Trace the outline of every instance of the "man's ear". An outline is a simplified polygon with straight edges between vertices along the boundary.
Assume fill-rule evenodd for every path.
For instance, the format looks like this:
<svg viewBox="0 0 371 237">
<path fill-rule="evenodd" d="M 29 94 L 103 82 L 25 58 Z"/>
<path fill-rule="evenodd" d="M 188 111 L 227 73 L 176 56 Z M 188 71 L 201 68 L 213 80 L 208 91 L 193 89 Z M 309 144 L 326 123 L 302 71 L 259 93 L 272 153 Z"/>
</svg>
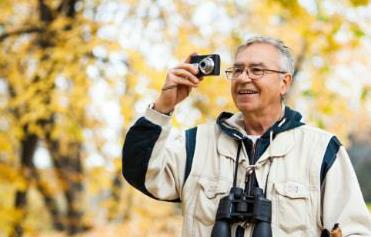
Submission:
<svg viewBox="0 0 371 237">
<path fill-rule="evenodd" d="M 281 92 L 280 90 L 281 96 L 282 96 L 286 95 L 290 88 L 292 83 L 292 75 L 288 73 L 287 73 L 282 76 L 281 85 Z"/>
</svg>

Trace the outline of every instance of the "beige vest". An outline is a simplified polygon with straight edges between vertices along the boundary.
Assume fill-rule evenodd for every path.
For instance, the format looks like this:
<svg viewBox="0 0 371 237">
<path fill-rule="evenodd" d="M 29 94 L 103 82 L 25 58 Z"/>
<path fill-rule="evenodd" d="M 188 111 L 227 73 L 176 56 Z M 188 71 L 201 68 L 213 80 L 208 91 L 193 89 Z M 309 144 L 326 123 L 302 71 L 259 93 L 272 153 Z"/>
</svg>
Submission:
<svg viewBox="0 0 371 237">
<path fill-rule="evenodd" d="M 272 228 L 273 236 L 319 236 L 322 229 L 320 214 L 321 195 L 320 190 L 320 170 L 327 144 L 332 136 L 329 134 L 305 125 L 304 126 L 278 134 L 271 144 L 257 162 L 255 170 L 259 186 L 264 189 L 267 181 L 267 198 L 272 201 Z M 220 198 L 227 195 L 232 185 L 233 175 L 238 143 L 223 133 L 214 125 L 198 126 L 197 142 L 192 170 L 183 190 L 183 205 L 184 217 L 183 236 L 209 237 L 215 220 L 216 212 Z M 245 173 L 250 168 L 246 150 L 242 149 L 238 172 L 238 186 L 244 187 Z M 245 237 L 251 237 L 252 225 L 248 225 L 245 232 Z M 235 231 L 236 225 L 231 230 Z"/>
<path fill-rule="evenodd" d="M 335 223 L 340 223 L 344 236 L 371 236 L 371 219 L 361 193 L 360 188 L 349 158 L 343 146 L 339 150 L 335 161 L 326 175 L 324 184 L 320 188 L 320 170 L 325 151 L 330 140 L 333 135 L 324 131 L 307 125 L 298 127 L 278 134 L 256 164 L 256 176 L 260 187 L 264 189 L 267 181 L 267 198 L 272 201 L 272 227 L 273 237 L 306 236 L 319 237 L 323 228 L 331 229 Z M 171 128 L 169 117 L 147 110 L 146 118 L 162 127 L 162 131 L 153 149 L 149 162 L 145 180 L 145 186 L 152 195 L 162 200 L 168 200 L 181 199 L 184 219 L 182 237 L 210 237 L 220 199 L 228 194 L 232 185 L 233 175 L 238 145 L 236 140 L 221 132 L 215 123 L 198 126 L 195 152 L 191 172 L 185 184 L 184 179 L 185 161 L 186 157 L 184 133 L 181 133 L 169 142 L 169 136 Z M 237 186 L 244 187 L 245 173 L 250 167 L 246 151 L 243 149 L 240 155 Z M 251 237 L 252 226 L 248 225 L 245 232 L 245 237 Z M 232 232 L 236 230 L 236 225 L 232 225 Z"/>
</svg>

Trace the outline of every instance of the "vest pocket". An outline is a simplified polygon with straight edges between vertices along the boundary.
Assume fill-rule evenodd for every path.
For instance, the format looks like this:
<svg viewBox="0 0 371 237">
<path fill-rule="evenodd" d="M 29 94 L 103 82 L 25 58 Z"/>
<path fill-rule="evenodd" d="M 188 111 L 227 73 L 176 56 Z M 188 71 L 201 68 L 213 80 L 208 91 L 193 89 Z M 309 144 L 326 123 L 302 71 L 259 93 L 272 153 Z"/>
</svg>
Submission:
<svg viewBox="0 0 371 237">
<path fill-rule="evenodd" d="M 276 219 L 278 223 L 280 229 L 286 234 L 295 234 L 296 236 L 300 236 L 300 234 L 305 234 L 308 228 L 308 219 L 309 213 L 308 206 L 309 192 L 307 187 L 301 184 L 294 182 L 286 182 L 282 183 L 275 183 L 274 186 L 277 196 L 277 215 Z"/>
<path fill-rule="evenodd" d="M 230 184 L 227 180 L 217 179 L 209 179 L 201 178 L 198 182 L 199 186 L 196 202 L 194 214 L 196 219 L 203 224 L 208 226 L 213 224 L 215 221 L 216 213 L 220 199 L 228 194 Z"/>
</svg>

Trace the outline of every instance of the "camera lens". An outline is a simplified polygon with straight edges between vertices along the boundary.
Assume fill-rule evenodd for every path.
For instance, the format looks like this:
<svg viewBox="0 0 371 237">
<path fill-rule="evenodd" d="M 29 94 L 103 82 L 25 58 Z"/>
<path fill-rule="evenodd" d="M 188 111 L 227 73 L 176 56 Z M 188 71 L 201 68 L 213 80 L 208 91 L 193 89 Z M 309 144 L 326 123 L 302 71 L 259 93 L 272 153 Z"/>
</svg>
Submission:
<svg viewBox="0 0 371 237">
<path fill-rule="evenodd" d="M 207 57 L 203 59 L 199 62 L 199 68 L 201 72 L 205 75 L 207 75 L 213 72 L 214 68 L 214 62 L 211 57 Z"/>
</svg>

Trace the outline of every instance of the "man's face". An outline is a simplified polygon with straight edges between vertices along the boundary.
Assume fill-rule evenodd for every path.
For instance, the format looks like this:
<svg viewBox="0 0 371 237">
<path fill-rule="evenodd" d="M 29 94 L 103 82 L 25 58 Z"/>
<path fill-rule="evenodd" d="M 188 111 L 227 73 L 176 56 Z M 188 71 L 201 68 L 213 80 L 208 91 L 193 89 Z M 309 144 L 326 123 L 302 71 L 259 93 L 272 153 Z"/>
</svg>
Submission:
<svg viewBox="0 0 371 237">
<path fill-rule="evenodd" d="M 281 96 L 285 94 L 289 88 L 291 81 L 291 75 L 267 72 L 259 79 L 251 80 L 245 72 L 236 79 L 232 80 L 231 91 L 232 97 L 236 106 L 243 113 L 249 113 L 254 112 L 258 114 L 267 110 L 280 106 L 281 102 Z M 234 65 L 236 66 L 255 67 L 274 70 L 281 71 L 281 56 L 279 51 L 272 45 L 264 43 L 255 43 L 240 51 L 236 56 Z"/>
</svg>

